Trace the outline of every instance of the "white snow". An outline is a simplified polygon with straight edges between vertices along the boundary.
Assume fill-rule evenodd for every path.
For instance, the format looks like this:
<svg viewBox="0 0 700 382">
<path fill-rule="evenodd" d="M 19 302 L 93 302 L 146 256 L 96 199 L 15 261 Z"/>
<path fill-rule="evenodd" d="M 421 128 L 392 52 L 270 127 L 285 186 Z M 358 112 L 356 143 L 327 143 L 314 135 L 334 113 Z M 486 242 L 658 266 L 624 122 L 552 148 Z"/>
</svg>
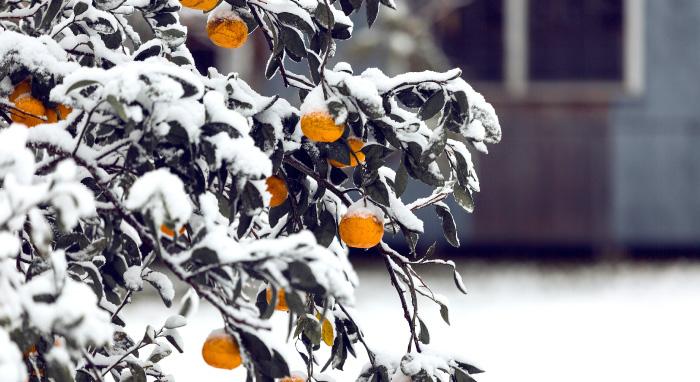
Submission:
<svg viewBox="0 0 700 382">
<path fill-rule="evenodd" d="M 0 382 L 24 382 L 27 378 L 27 374 L 26 369 L 22 360 L 22 353 L 10 339 L 8 333 L 0 326 L 0 344 L 4 344 L 0 348 Z"/>
<path fill-rule="evenodd" d="M 359 217 L 364 218 L 369 217 L 373 217 L 380 221 L 384 221 L 385 215 L 381 208 L 380 208 L 373 203 L 364 199 L 360 199 L 349 206 L 346 211 L 344 217 Z"/>
<path fill-rule="evenodd" d="M 46 272 L 28 281 L 18 289 L 22 304 L 28 315 L 31 325 L 46 333 L 53 332 L 68 336 L 74 340 L 81 346 L 108 344 L 112 339 L 112 327 L 109 314 L 97 307 L 97 298 L 90 287 L 83 283 L 67 278 L 56 301 L 52 303 L 38 302 L 33 299 L 34 295 L 44 293 L 55 293 L 56 289 L 52 272 Z"/>
<path fill-rule="evenodd" d="M 192 206 L 188 196 L 185 192 L 183 183 L 179 178 L 171 173 L 166 169 L 158 169 L 145 174 L 136 181 L 131 188 L 125 204 L 126 207 L 132 210 L 142 210 L 142 212 L 149 212 L 157 227 L 166 222 L 175 222 L 177 226 L 184 225 L 187 221 L 192 213 Z"/>
<path fill-rule="evenodd" d="M 698 297 L 700 293 L 700 263 L 690 263 L 580 267 L 569 269 L 545 268 L 530 266 L 492 265 L 459 261 L 470 295 L 464 296 L 456 290 L 446 270 L 430 272 L 433 268 L 421 268 L 419 272 L 427 272 L 427 282 L 436 290 L 449 293 L 451 326 L 443 324 L 436 306 L 421 298 L 421 318 L 427 323 L 431 336 L 430 349 L 439 349 L 442 353 L 453 354 L 487 371 L 475 377 L 480 382 L 580 382 L 657 381 L 694 382 L 700 379 L 700 372 L 697 368 L 697 345 L 700 341 Z M 398 299 L 381 264 L 372 263 L 358 269 L 363 282 L 357 291 L 357 307 L 351 311 L 367 336 L 369 346 L 390 358 L 403 356 L 408 339 L 407 330 Z M 199 350 L 209 331 L 222 325 L 221 317 L 206 303 L 190 321 L 198 323 L 180 328 L 187 350 L 183 355 L 175 354 L 162 362 L 164 370 L 182 380 L 194 379 L 237 382 L 246 380 L 242 368 L 231 371 L 213 369 L 203 362 Z M 150 299 L 143 297 L 125 308 L 129 332 L 138 337 L 147 323 L 165 319 L 170 313 L 154 310 Z M 345 368 L 347 374 L 329 373 L 339 381 L 354 380 L 368 359 L 359 344 L 356 348 L 359 359 L 349 358 Z M 272 319 L 275 337 L 286 339 L 287 314 L 277 312 Z M 292 371 L 304 369 L 292 346 L 288 344 Z"/>
<path fill-rule="evenodd" d="M 124 272 L 123 277 L 127 288 L 133 291 L 139 291 L 143 289 L 143 280 L 141 276 L 142 269 L 139 265 L 135 265 L 130 267 Z"/>
</svg>

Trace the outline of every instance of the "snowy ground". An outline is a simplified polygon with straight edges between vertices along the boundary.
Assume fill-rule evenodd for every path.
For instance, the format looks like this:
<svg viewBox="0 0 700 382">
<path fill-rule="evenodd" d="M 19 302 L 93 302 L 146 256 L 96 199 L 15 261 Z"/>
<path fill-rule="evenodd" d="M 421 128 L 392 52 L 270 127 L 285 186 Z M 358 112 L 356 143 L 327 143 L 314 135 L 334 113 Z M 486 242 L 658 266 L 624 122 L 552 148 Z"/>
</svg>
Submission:
<svg viewBox="0 0 700 382">
<path fill-rule="evenodd" d="M 480 382 L 583 382 L 654 381 L 695 382 L 700 380 L 700 274 L 700 264 L 690 263 L 607 266 L 559 269 L 509 265 L 463 264 L 462 272 L 470 294 L 463 297 L 454 287 L 449 273 L 436 273 L 428 277 L 434 288 L 450 298 L 451 327 L 443 324 L 436 307 L 427 302 L 422 304 L 422 312 L 430 330 L 432 346 L 467 355 L 487 372 L 478 378 Z M 408 337 L 398 301 L 381 265 L 358 268 L 362 284 L 358 291 L 357 315 L 373 348 L 381 352 L 399 353 L 405 349 Z M 182 332 L 186 348 L 184 355 L 175 354 L 163 362 L 163 367 L 180 381 L 235 382 L 244 380 L 240 371 L 221 371 L 207 367 L 200 358 L 201 344 L 211 329 L 223 325 L 212 307 L 203 304 Z M 131 325 L 128 329 L 136 335 L 148 322 L 161 323 L 168 315 L 158 300 L 143 297 L 127 309 L 126 316 Z M 350 359 L 345 368 L 354 377 L 366 361 L 364 353 L 358 349 L 359 360 Z M 277 312 L 273 318 L 279 329 L 275 334 L 284 339 L 286 328 L 286 314 Z M 340 382 L 354 380 L 348 376 L 336 378 Z"/>
</svg>

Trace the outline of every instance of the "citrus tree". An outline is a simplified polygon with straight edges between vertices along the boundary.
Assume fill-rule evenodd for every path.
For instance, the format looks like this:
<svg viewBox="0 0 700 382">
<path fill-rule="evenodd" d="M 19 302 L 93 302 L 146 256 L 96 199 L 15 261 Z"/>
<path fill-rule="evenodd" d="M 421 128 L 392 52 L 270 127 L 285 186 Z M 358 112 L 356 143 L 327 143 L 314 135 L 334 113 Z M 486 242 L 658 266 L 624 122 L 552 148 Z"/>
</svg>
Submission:
<svg viewBox="0 0 700 382">
<path fill-rule="evenodd" d="M 334 58 L 337 40 L 350 39 L 354 28 L 349 15 L 364 9 L 370 27 L 381 8 L 395 8 L 393 0 L 115 0 L 8 0 L 0 3 L 0 224 L 0 378 L 4 381 L 169 381 L 174 379 L 157 363 L 174 351 L 184 351 L 178 328 L 186 324 L 189 309 L 201 298 L 219 310 L 224 324 L 206 339 L 201 355 L 213 368 L 246 368 L 247 381 L 331 380 L 323 372 L 342 369 L 348 356 L 366 357 L 367 364 L 357 381 L 470 381 L 480 370 L 459 357 L 429 347 L 430 335 L 418 309 L 418 298 L 432 300 L 448 322 L 447 302 L 429 288 L 414 267 L 434 263 L 451 267 L 457 288 L 465 290 L 453 262 L 434 258 L 435 243 L 425 252 L 415 250 L 424 226 L 414 211 L 430 207 L 441 222 L 448 244 L 459 246 L 456 226 L 446 199 L 450 196 L 469 213 L 479 185 L 469 150 L 487 151 L 486 145 L 500 141 L 500 125 L 492 107 L 460 77 L 460 71 L 407 73 L 391 77 L 374 68 L 355 75 L 351 66 Z M 359 281 L 347 257 L 349 247 L 361 249 L 382 260 L 405 317 L 408 341 L 404 357 L 394 358 L 375 353 L 371 344 L 382 339 L 366 338 L 354 318 L 354 288 Z M 207 12 L 206 32 L 219 50 L 241 47 L 253 32 L 262 36 L 271 50 L 264 74 L 298 90 L 300 100 L 260 95 L 235 73 L 223 74 L 212 68 L 201 76 L 185 44 L 186 30 L 179 22 L 180 6 Z M 143 336 L 132 338 L 125 331 L 122 310 L 146 284 L 155 288 L 168 308 L 176 299 L 173 279 L 190 288 L 181 299 L 180 314 L 144 329 Z M 304 375 L 292 375 L 280 345 L 269 339 L 270 317 L 277 310 L 288 311 L 288 333 L 306 367 Z M 414 201 L 400 198 L 410 181 L 424 184 L 434 191 Z M 405 238 L 408 250 L 401 254 L 383 240 L 386 233 Z"/>
</svg>

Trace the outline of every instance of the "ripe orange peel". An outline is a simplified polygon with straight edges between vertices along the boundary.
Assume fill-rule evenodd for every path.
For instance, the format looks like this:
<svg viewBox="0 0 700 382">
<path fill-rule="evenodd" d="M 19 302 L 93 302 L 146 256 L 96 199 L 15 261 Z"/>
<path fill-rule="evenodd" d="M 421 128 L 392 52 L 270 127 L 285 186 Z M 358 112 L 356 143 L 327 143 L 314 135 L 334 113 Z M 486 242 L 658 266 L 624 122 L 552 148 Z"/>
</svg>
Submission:
<svg viewBox="0 0 700 382">
<path fill-rule="evenodd" d="M 349 247 L 367 249 L 375 246 L 380 243 L 384 233 L 384 215 L 382 210 L 373 204 L 369 202 L 361 200 L 351 205 L 346 213 L 341 219 L 339 226 L 339 234 L 342 241 Z"/>
<path fill-rule="evenodd" d="M 247 25 L 236 12 L 229 10 L 222 10 L 218 9 L 211 13 L 207 21 L 206 29 L 209 39 L 217 46 L 225 48 L 238 48 L 244 45 L 247 41 L 249 29 Z"/>
<path fill-rule="evenodd" d="M 208 11 L 214 8 L 218 4 L 218 0 L 180 0 L 180 4 L 184 7 L 197 10 Z"/>
<path fill-rule="evenodd" d="M 210 333 L 204 343 L 202 349 L 202 356 L 205 362 L 211 366 L 217 368 L 232 370 L 242 364 L 242 359 L 240 349 L 236 339 L 223 329 L 217 329 Z"/>
<path fill-rule="evenodd" d="M 336 141 L 342 137 L 345 130 L 345 126 L 337 123 L 329 113 L 325 111 L 312 111 L 302 115 L 300 122 L 302 133 L 309 139 L 316 142 L 324 142 L 328 143 Z"/>
<path fill-rule="evenodd" d="M 289 311 L 289 308 L 287 304 L 286 295 L 284 288 L 280 288 L 277 293 L 277 301 L 275 306 L 275 310 L 280 311 Z M 268 304 L 272 302 L 272 295 L 273 291 L 271 287 L 266 288 L 266 300 Z"/>
<path fill-rule="evenodd" d="M 271 194 L 270 204 L 269 202 L 270 207 L 276 207 L 281 205 L 287 200 L 288 196 L 288 189 L 286 184 L 284 180 L 280 176 L 274 175 L 266 178 L 267 192 Z"/>
<path fill-rule="evenodd" d="M 39 124 L 46 123 L 54 123 L 65 118 L 73 109 L 60 103 L 55 109 L 48 108 L 38 99 L 32 96 L 31 91 L 31 82 L 27 79 L 17 84 L 7 99 L 14 104 L 14 108 L 10 112 L 10 116 L 13 122 L 23 124 L 29 127 L 33 127 Z"/>
</svg>

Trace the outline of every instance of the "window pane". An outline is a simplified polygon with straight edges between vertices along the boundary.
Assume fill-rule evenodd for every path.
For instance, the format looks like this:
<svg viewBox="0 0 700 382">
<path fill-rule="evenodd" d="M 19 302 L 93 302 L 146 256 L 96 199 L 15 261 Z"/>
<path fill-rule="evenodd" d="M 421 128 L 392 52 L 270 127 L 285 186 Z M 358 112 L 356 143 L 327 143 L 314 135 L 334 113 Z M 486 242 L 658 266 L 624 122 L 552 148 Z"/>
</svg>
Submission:
<svg viewBox="0 0 700 382">
<path fill-rule="evenodd" d="M 530 75 L 532 80 L 622 80 L 623 0 L 530 0 L 529 8 Z"/>
<path fill-rule="evenodd" d="M 503 0 L 474 0 L 456 10 L 446 9 L 444 14 L 440 15 L 435 28 L 437 37 L 441 42 L 445 52 L 453 64 L 463 69 L 464 77 L 467 81 L 474 80 L 499 81 L 503 78 Z"/>
</svg>

